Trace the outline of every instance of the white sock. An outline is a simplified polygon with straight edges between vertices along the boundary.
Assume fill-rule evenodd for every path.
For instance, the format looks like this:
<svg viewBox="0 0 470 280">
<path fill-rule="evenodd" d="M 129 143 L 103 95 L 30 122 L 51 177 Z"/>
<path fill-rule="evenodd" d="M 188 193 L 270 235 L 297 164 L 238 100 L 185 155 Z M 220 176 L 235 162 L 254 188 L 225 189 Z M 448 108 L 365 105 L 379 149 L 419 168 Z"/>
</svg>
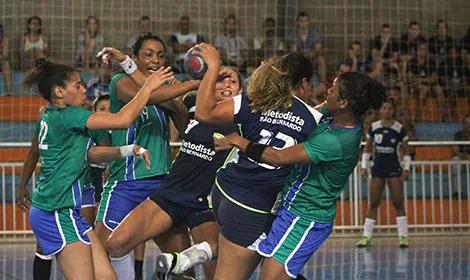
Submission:
<svg viewBox="0 0 470 280">
<path fill-rule="evenodd" d="M 197 265 L 205 263 L 212 259 L 212 251 L 210 245 L 206 242 L 201 242 L 203 243 L 196 244 L 180 253 L 180 272 L 186 271 L 191 268 Z"/>
<path fill-rule="evenodd" d="M 114 258 L 110 257 L 111 264 L 113 267 L 118 277 L 118 280 L 134 280 L 135 278 L 134 263 L 133 257 L 131 253 L 129 253 L 124 256 L 120 258 Z"/>
<path fill-rule="evenodd" d="M 407 216 L 402 216 L 400 217 L 396 217 L 396 221 L 398 226 L 398 232 L 399 236 L 403 235 L 407 235 L 408 233 L 408 229 Z"/>
<path fill-rule="evenodd" d="M 373 228 L 376 220 L 367 218 L 365 219 L 364 230 L 364 235 L 368 235 L 371 239 L 372 238 Z"/>
</svg>

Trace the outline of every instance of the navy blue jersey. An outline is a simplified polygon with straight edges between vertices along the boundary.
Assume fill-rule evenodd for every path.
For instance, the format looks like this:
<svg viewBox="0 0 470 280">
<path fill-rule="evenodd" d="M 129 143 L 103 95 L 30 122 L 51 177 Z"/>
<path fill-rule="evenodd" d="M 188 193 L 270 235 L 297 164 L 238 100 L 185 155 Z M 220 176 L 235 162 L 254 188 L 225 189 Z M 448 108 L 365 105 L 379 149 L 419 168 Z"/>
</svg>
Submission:
<svg viewBox="0 0 470 280">
<path fill-rule="evenodd" d="M 226 135 L 238 131 L 238 127 L 234 125 L 223 126 L 204 124 L 192 119 L 186 129 L 179 152 L 170 170 L 168 175 L 163 182 L 159 191 L 165 198 L 188 207 L 203 208 L 203 209 L 208 207 L 207 197 L 210 193 L 215 179 L 216 171 L 222 166 L 230 151 L 225 151 L 216 153 L 214 150 L 213 135 L 218 134 Z M 195 100 L 195 96 L 189 96 L 183 100 L 190 112 L 194 110 Z"/>
<path fill-rule="evenodd" d="M 398 148 L 400 143 L 408 140 L 408 136 L 402 124 L 394 120 L 391 126 L 384 126 L 381 120 L 372 123 L 367 134 L 367 139 L 372 139 L 375 147 L 374 158 L 374 168 L 378 168 L 386 170 L 395 170 L 400 168 L 399 153 Z"/>
<path fill-rule="evenodd" d="M 249 105 L 249 98 L 245 95 L 234 97 L 235 109 L 234 122 L 240 125 L 242 137 L 255 142 L 268 145 L 277 149 L 283 149 L 307 140 L 309 135 L 316 127 L 323 115 L 297 98 L 292 98 L 292 105 L 284 112 L 253 113 Z M 244 153 L 234 151 L 227 160 L 226 164 L 217 174 L 216 183 L 221 192 L 233 202 L 249 210 L 261 213 L 271 213 L 277 197 L 282 190 L 287 176 L 291 170 L 291 166 L 276 168 L 264 163 L 258 163 L 246 157 Z"/>
</svg>

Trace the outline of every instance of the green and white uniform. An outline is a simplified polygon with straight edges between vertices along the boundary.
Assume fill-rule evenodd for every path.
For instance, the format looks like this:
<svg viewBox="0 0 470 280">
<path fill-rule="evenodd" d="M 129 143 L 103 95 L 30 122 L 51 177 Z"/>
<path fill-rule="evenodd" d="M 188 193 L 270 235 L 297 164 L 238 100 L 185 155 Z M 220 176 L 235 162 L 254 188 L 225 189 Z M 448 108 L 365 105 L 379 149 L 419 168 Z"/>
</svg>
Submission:
<svg viewBox="0 0 470 280">
<path fill-rule="evenodd" d="M 132 157 L 123 158 L 112 162 L 110 166 L 111 175 L 103 189 L 102 197 L 97 217 L 97 221 L 103 221 L 106 227 L 112 230 L 121 222 L 123 218 L 139 204 L 160 187 L 160 183 L 169 170 L 171 165 L 171 154 L 169 144 L 169 120 L 167 115 L 159 106 L 150 105 L 145 107 L 141 114 L 128 130 L 112 130 L 112 146 L 116 147 L 125 145 L 136 144 L 146 148 L 149 152 L 150 156 L 150 171 L 146 171 L 145 161 L 137 161 Z M 110 107 L 111 113 L 117 113 L 127 104 L 118 99 L 116 91 L 116 84 L 120 79 L 129 75 L 124 74 L 119 74 L 113 77 L 110 86 Z"/>
<path fill-rule="evenodd" d="M 312 164 L 296 165 L 288 177 L 283 191 L 284 195 L 283 208 L 279 212 L 267 238 L 258 244 L 257 251 L 265 257 L 271 257 L 284 264 L 286 273 L 291 277 L 296 278 L 301 269 L 315 251 L 325 242 L 332 230 L 336 212 L 336 202 L 356 165 L 359 158 L 362 135 L 362 124 L 352 127 L 337 127 L 330 124 L 331 119 L 325 118 L 309 137 L 308 141 L 302 143 L 312 162 Z"/>
<path fill-rule="evenodd" d="M 67 244 L 79 241 L 89 244 L 89 240 L 86 234 L 91 228 L 79 213 L 81 205 L 81 198 L 83 187 L 83 173 L 85 167 L 89 137 L 86 127 L 87 118 L 93 113 L 81 108 L 75 107 L 59 108 L 49 105 L 45 112 L 38 122 L 36 132 L 39 136 L 38 140 L 41 168 L 38 185 L 32 196 L 32 206 L 29 212 L 30 224 L 41 248 L 45 255 L 53 255 L 62 250 Z"/>
</svg>

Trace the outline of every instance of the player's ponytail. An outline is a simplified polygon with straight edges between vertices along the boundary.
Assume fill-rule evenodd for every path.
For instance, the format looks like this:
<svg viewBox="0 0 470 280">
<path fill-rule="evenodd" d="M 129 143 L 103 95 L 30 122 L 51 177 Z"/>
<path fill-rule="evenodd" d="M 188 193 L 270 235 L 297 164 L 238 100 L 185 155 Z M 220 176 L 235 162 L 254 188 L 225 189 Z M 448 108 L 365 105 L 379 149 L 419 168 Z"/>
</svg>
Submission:
<svg viewBox="0 0 470 280">
<path fill-rule="evenodd" d="M 53 90 L 57 87 L 65 87 L 70 78 L 71 74 L 75 72 L 72 68 L 66 65 L 62 64 L 56 64 L 47 59 L 41 58 L 35 59 L 35 67 L 28 71 L 23 79 L 22 84 L 26 86 L 27 90 L 36 85 L 41 96 L 49 102 L 56 97 L 53 94 Z"/>
</svg>

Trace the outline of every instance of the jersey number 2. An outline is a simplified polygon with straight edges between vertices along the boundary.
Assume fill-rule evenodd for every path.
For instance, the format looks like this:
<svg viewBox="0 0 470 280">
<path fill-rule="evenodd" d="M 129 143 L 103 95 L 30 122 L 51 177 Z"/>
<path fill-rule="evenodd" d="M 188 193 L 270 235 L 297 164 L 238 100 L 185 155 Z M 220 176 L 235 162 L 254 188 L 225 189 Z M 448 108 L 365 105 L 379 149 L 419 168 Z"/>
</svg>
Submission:
<svg viewBox="0 0 470 280">
<path fill-rule="evenodd" d="M 48 130 L 48 126 L 46 122 L 42 120 L 40 123 L 39 141 L 39 149 L 47 150 L 48 149 L 48 145 L 43 143 L 46 137 Z"/>
</svg>

